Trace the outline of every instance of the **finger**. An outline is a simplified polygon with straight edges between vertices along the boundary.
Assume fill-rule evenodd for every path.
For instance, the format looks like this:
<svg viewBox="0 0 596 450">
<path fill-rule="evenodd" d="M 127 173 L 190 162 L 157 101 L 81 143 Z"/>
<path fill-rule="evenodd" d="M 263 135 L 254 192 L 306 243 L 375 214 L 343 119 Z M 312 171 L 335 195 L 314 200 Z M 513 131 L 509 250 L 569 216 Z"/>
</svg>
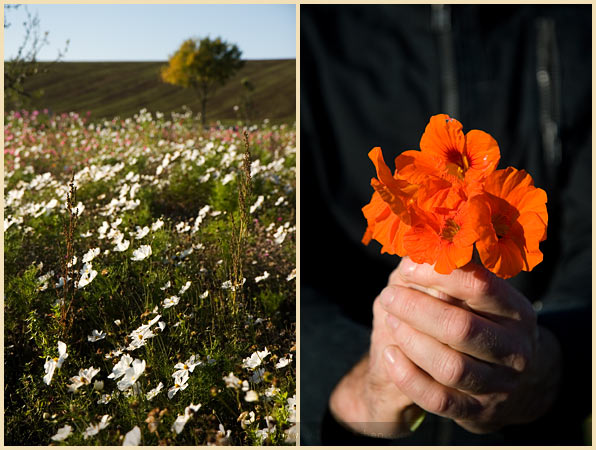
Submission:
<svg viewBox="0 0 596 450">
<path fill-rule="evenodd" d="M 394 341 L 408 359 L 442 385 L 474 394 L 479 394 L 499 392 L 509 392 L 514 386 L 513 372 L 509 369 L 498 365 L 491 365 L 468 356 L 455 350 L 431 337 L 420 332 L 388 313 L 386 317 L 386 325 L 391 329 Z"/>
<path fill-rule="evenodd" d="M 442 385 L 433 379 L 414 364 L 407 357 L 398 347 L 389 346 L 384 350 L 385 364 L 389 377 L 400 391 L 423 409 L 435 414 L 454 419 L 467 419 L 475 416 L 481 411 L 481 404 L 474 398 L 460 391 Z"/>
<path fill-rule="evenodd" d="M 416 264 L 406 257 L 402 259 L 396 271 L 392 273 L 391 279 L 392 283 L 399 277 L 403 284 L 418 285 L 433 289 L 455 298 L 465 301 L 471 309 L 489 317 L 497 319 L 503 317 L 515 320 L 531 319 L 534 315 L 530 302 L 515 288 L 480 265 L 472 263 L 455 270 L 449 275 L 438 274 L 429 264 Z"/>
<path fill-rule="evenodd" d="M 456 350 L 486 362 L 504 365 L 519 370 L 523 370 L 532 353 L 531 341 L 523 338 L 520 334 L 501 325 L 476 314 L 445 302 L 421 292 L 400 286 L 386 286 L 379 296 L 379 302 L 387 312 L 424 334 L 432 337 Z"/>
</svg>

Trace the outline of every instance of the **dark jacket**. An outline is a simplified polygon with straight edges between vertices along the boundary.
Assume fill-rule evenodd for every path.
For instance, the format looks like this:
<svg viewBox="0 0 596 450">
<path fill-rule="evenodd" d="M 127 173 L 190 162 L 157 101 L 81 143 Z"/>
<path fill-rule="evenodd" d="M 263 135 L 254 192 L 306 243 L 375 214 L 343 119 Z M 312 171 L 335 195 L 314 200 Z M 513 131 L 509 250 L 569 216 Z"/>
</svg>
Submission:
<svg viewBox="0 0 596 450">
<path fill-rule="evenodd" d="M 316 443 L 323 407 L 332 386 L 368 345 L 366 340 L 352 348 L 329 348 L 325 357 L 324 346 L 332 344 L 323 337 L 334 331 L 320 311 L 337 314 L 347 336 L 365 336 L 372 319 L 372 303 L 400 258 L 381 254 L 375 242 L 366 247 L 359 242 L 367 224 L 360 210 L 373 195 L 369 180 L 376 174 L 367 154 L 373 146 L 381 146 L 388 163 L 404 150 L 418 149 L 422 133 L 432 114 L 447 113 L 461 121 L 465 132 L 476 128 L 487 132 L 497 140 L 501 153 L 499 168 L 510 166 L 527 170 L 548 196 L 548 239 L 540 245 L 545 260 L 530 273 L 523 272 L 510 281 L 533 302 L 540 321 L 558 336 L 564 351 L 562 391 L 551 415 L 525 427 L 511 427 L 498 434 L 496 441 L 459 432 L 442 433 L 428 428 L 423 436 L 403 443 L 432 443 L 582 444 L 582 421 L 591 410 L 591 5 L 486 5 L 301 5 L 300 225 L 302 357 L 301 412 L 305 444 Z M 317 357 L 341 361 L 324 373 L 317 371 L 319 381 L 305 382 L 305 372 L 321 367 Z M 343 443 L 335 430 L 329 443 Z M 350 334 L 351 323 L 360 330 Z M 308 345 L 318 347 L 311 353 Z"/>
</svg>

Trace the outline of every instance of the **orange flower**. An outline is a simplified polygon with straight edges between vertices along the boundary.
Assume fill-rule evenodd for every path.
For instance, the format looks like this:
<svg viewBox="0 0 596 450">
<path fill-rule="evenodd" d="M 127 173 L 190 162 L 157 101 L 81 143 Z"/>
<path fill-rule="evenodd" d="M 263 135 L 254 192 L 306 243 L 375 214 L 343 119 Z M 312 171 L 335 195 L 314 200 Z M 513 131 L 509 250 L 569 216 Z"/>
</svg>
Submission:
<svg viewBox="0 0 596 450">
<path fill-rule="evenodd" d="M 472 260 L 475 244 L 484 266 L 503 278 L 509 278 L 524 270 L 529 271 L 543 259 L 538 243 L 546 238 L 547 215 L 545 191 L 534 187 L 532 179 L 526 172 L 511 168 L 495 171 L 501 155 L 497 143 L 489 134 L 479 130 L 471 130 L 464 136 L 461 123 L 445 114 L 432 116 L 420 141 L 421 151 L 405 151 L 395 159 L 395 171 L 393 175 L 385 162 L 380 147 L 375 147 L 368 153 L 376 168 L 377 176 L 370 181 L 375 191 L 369 204 L 362 209 L 368 225 L 361 242 L 368 244 L 373 238 L 382 244 L 381 252 L 410 257 L 414 262 L 433 264 L 437 273 L 448 274 Z"/>
<path fill-rule="evenodd" d="M 378 179 L 372 178 L 371 184 L 375 191 L 369 204 L 365 206 L 362 210 L 367 220 L 368 226 L 361 242 L 368 244 L 372 238 L 382 243 L 381 253 L 397 254 L 401 257 L 405 255 L 402 243 L 404 234 L 412 220 L 411 214 L 415 205 L 415 198 L 418 187 L 398 178 L 393 176 L 390 170 L 384 161 L 381 148 L 376 146 L 369 153 L 369 157 L 376 167 Z"/>
<path fill-rule="evenodd" d="M 440 208 L 444 211 L 456 210 L 462 202 L 482 192 L 482 182 L 496 167 L 500 158 L 500 152 L 496 141 L 488 134 L 479 130 L 471 130 L 464 136 L 461 123 L 445 114 L 432 116 L 420 141 L 421 151 L 408 151 L 400 155 L 400 165 L 396 159 L 397 170 L 400 177 L 412 183 L 423 185 L 419 197 L 419 204 L 424 209 Z"/>
<path fill-rule="evenodd" d="M 435 264 L 434 270 L 442 274 L 449 274 L 455 269 L 463 266 L 469 262 L 472 257 L 474 244 L 478 237 L 477 230 L 479 217 L 477 211 L 468 203 L 462 203 L 461 207 L 454 213 L 449 215 L 438 214 L 427 212 L 421 220 L 410 228 L 404 235 L 404 248 L 413 262 Z"/>
<path fill-rule="evenodd" d="M 547 199 L 545 191 L 534 187 L 532 178 L 527 172 L 509 167 L 505 169 L 496 171 L 485 180 L 484 187 L 485 194 L 475 197 L 471 202 L 478 213 L 483 226 L 479 227 L 480 237 L 476 245 L 479 255 L 484 266 L 502 278 L 509 278 L 518 274 L 521 270 L 530 271 L 544 258 L 539 248 L 539 243 L 545 239 L 548 220 L 546 205 Z"/>
<path fill-rule="evenodd" d="M 499 148 L 494 138 L 485 132 L 478 130 L 471 130 L 464 136 L 461 123 L 445 114 L 439 114 L 431 117 L 420 142 L 421 153 L 437 164 L 437 169 L 442 173 L 439 175 L 454 183 L 460 181 L 469 184 L 474 181 L 484 180 L 497 167 L 500 157 Z M 428 166 L 428 160 L 423 165 Z"/>
</svg>

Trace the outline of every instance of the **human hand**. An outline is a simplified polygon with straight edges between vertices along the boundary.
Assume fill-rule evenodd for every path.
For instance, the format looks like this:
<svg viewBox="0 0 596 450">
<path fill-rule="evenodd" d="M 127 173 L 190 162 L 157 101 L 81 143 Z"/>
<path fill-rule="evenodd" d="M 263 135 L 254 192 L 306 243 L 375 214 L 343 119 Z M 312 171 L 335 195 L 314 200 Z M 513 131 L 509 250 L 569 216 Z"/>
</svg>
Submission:
<svg viewBox="0 0 596 450">
<path fill-rule="evenodd" d="M 560 372 L 560 350 L 555 337 L 547 330 L 537 326 L 535 314 L 528 300 L 510 285 L 481 266 L 471 263 L 446 275 L 437 274 L 430 265 L 414 263 L 405 257 L 396 270 L 391 274 L 389 283 L 375 302 L 375 316 L 373 332 L 377 345 L 371 344 L 371 358 L 378 383 L 390 382 L 395 390 L 425 410 L 452 419 L 468 431 L 479 433 L 495 431 L 506 425 L 531 422 L 547 411 L 555 398 Z M 381 366 L 378 348 L 383 346 L 383 368 Z M 379 393 L 391 389 L 385 386 Z"/>
<path fill-rule="evenodd" d="M 373 324 L 369 351 L 341 380 L 335 388 L 330 398 L 329 403 L 330 410 L 334 417 L 347 428 L 360 434 L 377 437 L 388 438 L 398 438 L 410 434 L 423 415 L 423 411 L 408 397 L 400 391 L 393 381 L 384 356 L 385 349 L 395 344 L 392 334 L 392 328 L 388 326 L 385 318 L 387 314 L 377 297 L 373 305 Z"/>
</svg>

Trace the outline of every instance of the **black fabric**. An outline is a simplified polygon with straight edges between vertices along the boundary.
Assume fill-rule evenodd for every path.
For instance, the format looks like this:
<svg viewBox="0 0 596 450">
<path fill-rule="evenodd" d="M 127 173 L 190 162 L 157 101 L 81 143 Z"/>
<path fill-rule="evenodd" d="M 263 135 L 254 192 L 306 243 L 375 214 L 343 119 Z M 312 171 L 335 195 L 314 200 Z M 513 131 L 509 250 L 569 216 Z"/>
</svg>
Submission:
<svg viewBox="0 0 596 450">
<path fill-rule="evenodd" d="M 418 149 L 422 133 L 432 114 L 451 112 L 442 110 L 445 94 L 441 88 L 440 39 L 432 24 L 431 5 L 301 5 L 301 127 L 300 146 L 301 206 L 301 283 L 316 298 L 327 299 L 343 317 L 343 326 L 371 326 L 373 300 L 385 285 L 390 271 L 398 265 L 399 257 L 380 254 L 380 245 L 373 241 L 368 247 L 359 243 L 367 224 L 360 209 L 371 200 L 374 167 L 366 155 L 373 146 L 381 146 L 388 163 L 404 150 Z M 529 273 L 523 272 L 510 281 L 548 318 L 545 322 L 560 340 L 565 352 L 563 392 L 574 405 L 573 421 L 577 425 L 591 408 L 591 331 L 591 5 L 451 5 L 449 26 L 453 42 L 459 111 L 458 118 L 465 130 L 482 129 L 497 139 L 501 153 L 500 169 L 511 165 L 529 171 L 537 186 L 547 191 L 549 216 L 548 238 L 541 246 L 545 260 Z M 540 97 L 537 82 L 537 27 L 540 20 L 553 20 L 559 59 L 561 163 L 551 167 L 545 160 L 540 123 Z M 326 385 L 325 395 L 320 395 L 316 418 L 302 402 L 301 413 L 320 425 L 333 380 L 326 380 L 323 372 L 317 380 L 302 381 L 301 396 L 305 398 L 318 382 Z M 316 308 L 301 312 L 302 334 L 302 367 L 317 367 L 316 355 L 310 355 L 304 341 L 305 331 Z M 511 439 L 531 443 L 541 439 L 530 424 L 510 432 Z M 329 346 L 326 358 L 333 358 L 339 366 L 354 359 L 348 348 Z M 559 429 L 561 439 L 577 443 L 578 434 Z M 468 442 L 468 437 L 451 432 L 451 444 Z M 547 420 L 563 420 L 569 411 L 557 410 Z M 322 322 L 320 333 L 334 335 L 333 327 Z M 318 444 L 316 437 L 304 444 Z M 579 311 L 584 320 L 575 323 Z"/>
</svg>

